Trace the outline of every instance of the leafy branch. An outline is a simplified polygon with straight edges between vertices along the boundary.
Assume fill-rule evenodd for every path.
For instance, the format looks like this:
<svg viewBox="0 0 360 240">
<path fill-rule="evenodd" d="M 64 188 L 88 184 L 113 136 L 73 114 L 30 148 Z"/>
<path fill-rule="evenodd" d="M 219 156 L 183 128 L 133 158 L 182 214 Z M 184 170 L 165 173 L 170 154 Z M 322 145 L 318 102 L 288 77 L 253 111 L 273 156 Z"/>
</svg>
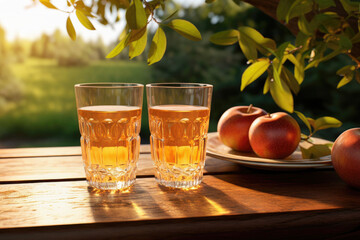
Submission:
<svg viewBox="0 0 360 240">
<path fill-rule="evenodd" d="M 39 0 L 41 4 L 48 8 L 60 11 L 68 14 L 68 16 L 66 20 L 66 26 L 67 32 L 71 39 L 75 41 L 76 39 L 76 32 L 70 17 L 75 11 L 75 14 L 80 23 L 86 28 L 90 30 L 95 30 L 95 28 L 89 18 L 95 18 L 95 17 L 91 12 L 91 8 L 87 7 L 83 2 L 84 1 L 66 0 L 68 10 L 66 10 L 60 9 L 51 3 L 50 0 Z"/>
<path fill-rule="evenodd" d="M 308 135 L 301 133 L 301 139 L 306 143 L 307 147 L 304 147 L 304 144 L 300 144 L 300 148 L 303 156 L 303 158 L 318 158 L 323 156 L 330 155 L 331 153 L 332 144 L 328 143 L 322 144 L 315 144 L 312 139 L 313 135 L 320 130 L 331 128 L 338 128 L 343 124 L 339 120 L 333 117 L 326 116 L 314 119 L 307 117 L 302 113 L 298 111 L 294 111 L 298 117 L 305 125 L 309 131 Z"/>
<path fill-rule="evenodd" d="M 341 54 L 347 55 L 354 61 L 355 65 L 349 65 L 342 68 L 336 74 L 343 76 L 338 85 L 339 88 L 351 82 L 355 77 L 360 84 L 359 59 L 351 55 L 351 50 L 353 45 L 360 42 L 360 33 L 353 30 L 348 22 L 350 18 L 355 17 L 359 20 L 359 3 L 354 3 L 347 0 L 341 0 L 342 7 L 346 10 L 348 16 L 341 16 L 335 12 L 328 10 L 331 7 L 336 6 L 334 0 L 298 0 L 294 1 L 280 0 L 277 9 L 276 13 L 278 20 L 288 23 L 292 20 L 297 20 L 299 31 L 296 37 L 295 43 L 286 42 L 277 46 L 272 39 L 266 38 L 254 29 L 242 26 L 237 29 L 226 30 L 215 34 L 211 37 L 210 41 L 218 45 L 231 45 L 238 43 L 245 56 L 251 64 L 244 72 L 241 81 L 241 92 L 247 86 L 259 78 L 262 74 L 267 73 L 267 77 L 265 81 L 263 93 L 265 94 L 269 92 L 278 106 L 290 113 L 294 111 L 294 104 L 293 95 L 299 92 L 301 84 L 305 77 L 305 70 L 316 67 L 321 63 L 329 60 Z M 292 69 L 288 69 L 289 64 L 292 65 Z M 262 55 L 259 59 L 257 55 Z"/>
<path fill-rule="evenodd" d="M 336 71 L 341 77 L 337 87 L 341 87 L 356 79 L 360 84 L 360 57 L 353 55 L 354 46 L 360 45 L 360 3 L 347 0 L 273 0 L 277 5 L 274 17 L 285 24 L 295 23 L 298 30 L 295 41 L 278 44 L 272 39 L 265 37 L 255 29 L 247 26 L 240 26 L 236 29 L 225 30 L 214 34 L 210 39 L 212 43 L 225 46 L 238 44 L 249 64 L 248 68 L 244 71 L 241 81 L 241 91 L 265 74 L 267 75 L 264 85 L 263 94 L 270 93 L 276 104 L 285 111 L 292 113 L 294 109 L 294 96 L 298 93 L 305 78 L 306 71 L 339 55 L 347 56 L 354 62 Z M 153 64 L 161 60 L 166 50 L 167 40 L 164 28 L 168 27 L 189 40 L 198 41 L 202 39 L 199 30 L 191 23 L 182 19 L 173 19 L 177 12 L 176 10 L 162 21 L 158 20 L 159 12 L 164 11 L 167 5 L 171 5 L 171 1 L 161 0 L 118 0 L 86 1 L 87 5 L 81 0 L 65 0 L 69 9 L 61 10 L 52 4 L 50 0 L 39 0 L 42 4 L 51 9 L 59 10 L 68 14 L 66 22 L 67 32 L 72 39 L 76 40 L 76 32 L 69 16 L 74 13 L 83 26 L 91 30 L 95 29 L 90 19 L 95 20 L 104 25 L 114 24 L 119 21 L 119 16 L 111 22 L 104 9 L 108 9 L 112 15 L 118 15 L 118 11 L 122 9 L 126 11 L 126 25 L 117 45 L 106 57 L 113 58 L 122 52 L 125 48 L 129 46 L 129 58 L 132 59 L 145 51 L 147 44 L 148 25 L 152 22 L 157 24 L 158 28 L 150 44 L 148 56 L 148 65 Z M 263 6 L 267 5 L 268 1 L 256 1 Z M 205 0 L 206 3 L 211 4 L 217 0 Z M 337 11 L 339 7 L 345 11 L 341 14 Z M 355 19 L 357 24 L 355 29 L 352 23 Z M 256 0 L 242 0 L 248 2 Z M 234 0 L 235 3 L 241 0 Z"/>
<path fill-rule="evenodd" d="M 164 0 L 145 1 L 137 0 L 122 0 L 116 3 L 116 7 L 126 9 L 126 26 L 120 38 L 120 42 L 110 52 L 105 58 L 112 58 L 118 55 L 127 47 L 129 47 L 129 58 L 131 59 L 142 54 L 146 47 L 147 43 L 147 27 L 150 22 L 156 22 L 159 26 L 152 40 L 149 51 L 148 58 L 148 64 L 151 65 L 161 60 L 166 50 L 166 35 L 162 28 L 165 26 L 171 28 L 185 38 L 195 41 L 202 40 L 201 35 L 197 28 L 191 23 L 185 20 L 179 19 L 172 20 L 168 23 L 164 23 L 175 15 L 176 15 L 177 11 L 174 12 L 162 22 L 158 21 L 155 17 L 157 8 L 165 8 Z M 83 26 L 90 30 L 96 30 L 89 18 L 93 18 L 97 17 L 90 12 L 94 6 L 86 6 L 82 0 L 75 1 L 75 0 L 67 1 L 67 6 L 73 10 L 65 11 L 56 7 L 48 0 L 40 0 L 41 3 L 48 8 L 58 10 L 69 14 L 66 23 L 66 29 L 71 39 L 76 40 L 76 32 L 69 15 L 75 11 L 77 18 Z M 97 12 L 101 18 L 100 22 L 104 24 L 108 24 L 105 15 L 105 6 L 100 3 L 105 1 L 99 1 L 97 4 L 98 11 Z"/>
</svg>

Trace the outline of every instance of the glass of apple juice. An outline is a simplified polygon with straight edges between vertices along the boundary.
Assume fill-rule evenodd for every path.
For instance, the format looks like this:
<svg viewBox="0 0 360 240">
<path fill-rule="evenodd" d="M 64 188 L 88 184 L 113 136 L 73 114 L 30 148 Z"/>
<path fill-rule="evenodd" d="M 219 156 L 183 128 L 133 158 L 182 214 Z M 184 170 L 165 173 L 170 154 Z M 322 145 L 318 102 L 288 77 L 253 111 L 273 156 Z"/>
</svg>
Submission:
<svg viewBox="0 0 360 240">
<path fill-rule="evenodd" d="M 79 125 L 79 129 L 81 134 L 81 143 L 82 157 L 84 165 L 87 182 L 92 187 L 103 190 L 118 190 L 128 188 L 135 182 L 137 165 L 140 151 L 140 139 L 141 117 L 144 85 L 132 83 L 90 83 L 88 84 L 79 84 L 75 85 L 75 92 L 77 107 Z"/>
<path fill-rule="evenodd" d="M 155 177 L 158 183 L 165 186 L 175 188 L 189 188 L 194 187 L 201 183 L 203 176 L 203 172 L 205 161 L 207 137 L 209 122 L 212 92 L 213 86 L 208 84 L 188 83 L 156 83 L 146 85 L 150 132 L 151 154 L 155 169 Z"/>
</svg>

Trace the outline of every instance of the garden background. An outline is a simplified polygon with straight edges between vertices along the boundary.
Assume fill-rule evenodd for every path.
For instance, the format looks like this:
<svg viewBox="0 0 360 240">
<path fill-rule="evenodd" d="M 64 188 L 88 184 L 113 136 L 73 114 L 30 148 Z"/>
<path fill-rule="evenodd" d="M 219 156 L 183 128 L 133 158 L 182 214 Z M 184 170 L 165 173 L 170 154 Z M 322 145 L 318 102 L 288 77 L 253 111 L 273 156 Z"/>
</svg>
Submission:
<svg viewBox="0 0 360 240">
<path fill-rule="evenodd" d="M 257 9 L 245 4 L 236 5 L 230 0 L 218 0 L 214 4 L 191 7 L 191 4 L 183 6 L 179 15 L 195 24 L 202 34 L 203 40 L 199 42 L 193 42 L 180 37 L 172 31 L 165 32 L 168 40 L 165 56 L 160 62 L 148 67 L 146 63 L 146 54 L 129 61 L 126 50 L 113 60 L 105 60 L 105 55 L 119 42 L 116 38 L 108 43 L 103 41 L 100 32 L 98 38 L 90 40 L 79 37 L 73 42 L 65 33 L 65 19 L 63 28 L 55 29 L 50 33 L 44 33 L 32 39 L 18 37 L 10 39 L 7 36 L 7 24 L 0 21 L 0 75 L 0 147 L 68 146 L 79 145 L 79 136 L 73 84 L 89 82 L 135 82 L 145 84 L 155 82 L 199 82 L 213 84 L 214 90 L 211 113 L 210 132 L 216 131 L 217 122 L 224 111 L 232 106 L 253 104 L 270 112 L 282 111 L 276 105 L 269 94 L 263 96 L 262 89 L 265 78 L 250 85 L 244 92 L 240 92 L 241 76 L 247 65 L 246 59 L 241 52 L 238 45 L 224 47 L 211 44 L 209 39 L 212 34 L 219 31 L 244 26 L 254 27 L 266 37 L 270 37 L 279 42 L 294 41 L 294 37 L 286 28 Z M 360 85 L 354 81 L 337 90 L 336 87 L 340 79 L 335 73 L 337 69 L 348 64 L 348 58 L 340 56 L 322 64 L 317 68 L 307 71 L 300 92 L 295 98 L 295 109 L 310 117 L 333 116 L 343 122 L 342 128 L 321 131 L 316 135 L 333 141 L 343 130 L 360 126 L 360 114 L 357 106 L 360 106 Z M 149 143 L 149 134 L 145 94 L 144 99 L 141 135 L 143 143 Z M 306 128 L 300 123 L 305 133 Z M 51 11 L 43 7 L 43 11 Z"/>
</svg>

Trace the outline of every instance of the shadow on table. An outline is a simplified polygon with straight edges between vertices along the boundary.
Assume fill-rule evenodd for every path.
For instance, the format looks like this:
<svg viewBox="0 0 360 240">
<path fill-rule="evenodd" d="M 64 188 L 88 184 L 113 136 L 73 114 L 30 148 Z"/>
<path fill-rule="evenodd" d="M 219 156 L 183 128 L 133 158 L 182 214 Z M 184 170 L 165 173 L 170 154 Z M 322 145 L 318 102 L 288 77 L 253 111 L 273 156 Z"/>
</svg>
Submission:
<svg viewBox="0 0 360 240">
<path fill-rule="evenodd" d="M 320 202 L 332 204 L 339 206 L 360 206 L 360 204 L 358 200 L 360 196 L 360 191 L 352 188 L 347 185 L 336 175 L 335 171 L 331 169 L 332 170 L 308 170 L 289 172 L 281 172 L 258 170 L 253 170 L 249 173 L 243 174 L 215 175 L 213 176 L 223 181 L 245 188 L 252 189 L 257 191 L 275 195 L 287 196 L 291 197 L 316 200 Z"/>
<path fill-rule="evenodd" d="M 118 191 L 103 191 L 88 187 L 89 198 L 89 202 L 92 212 L 95 221 L 99 222 L 110 221 L 121 221 L 152 218 L 153 215 L 160 216 L 166 218 L 170 216 L 161 206 L 157 204 L 151 194 L 150 195 L 151 189 L 136 184 L 126 190 Z"/>
<path fill-rule="evenodd" d="M 138 179 L 138 183 L 134 184 L 131 188 L 123 191 L 101 191 L 88 187 L 89 198 L 89 202 L 92 212 L 95 221 L 99 222 L 135 220 L 138 219 L 171 218 L 196 217 L 204 215 L 204 212 L 216 216 L 229 214 L 235 209 L 240 210 L 244 213 L 250 213 L 255 211 L 244 206 L 234 199 L 218 189 L 205 183 L 200 184 L 198 187 L 189 189 L 176 189 L 164 187 L 156 183 L 154 179 Z"/>
<path fill-rule="evenodd" d="M 187 189 L 173 189 L 169 188 L 159 185 L 165 199 L 165 204 L 169 205 L 171 210 L 176 216 L 191 217 L 202 215 L 206 212 L 210 215 L 225 215 L 231 213 L 235 209 L 244 213 L 251 213 L 255 211 L 243 205 L 219 189 L 202 182 L 199 186 L 193 188 Z"/>
</svg>

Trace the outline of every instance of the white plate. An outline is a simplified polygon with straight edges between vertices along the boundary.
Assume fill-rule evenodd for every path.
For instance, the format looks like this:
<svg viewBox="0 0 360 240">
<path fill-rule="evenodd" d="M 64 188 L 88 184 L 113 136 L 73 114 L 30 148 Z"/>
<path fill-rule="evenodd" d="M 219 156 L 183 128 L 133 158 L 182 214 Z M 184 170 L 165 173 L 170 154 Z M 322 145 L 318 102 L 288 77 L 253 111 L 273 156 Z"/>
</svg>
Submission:
<svg viewBox="0 0 360 240">
<path fill-rule="evenodd" d="M 299 170 L 322 167 L 331 167 L 331 157 L 330 155 L 319 158 L 313 159 L 303 159 L 301 153 L 299 146 L 294 153 L 285 159 L 272 159 L 262 158 L 257 156 L 253 153 L 247 153 L 235 151 L 228 147 L 223 144 L 222 143 L 219 138 L 217 132 L 208 134 L 207 151 L 207 155 L 223 160 L 234 162 L 248 167 L 267 170 Z M 313 138 L 314 143 L 331 143 L 329 141 L 317 138 Z M 305 145 L 308 143 L 300 143 Z"/>
</svg>

